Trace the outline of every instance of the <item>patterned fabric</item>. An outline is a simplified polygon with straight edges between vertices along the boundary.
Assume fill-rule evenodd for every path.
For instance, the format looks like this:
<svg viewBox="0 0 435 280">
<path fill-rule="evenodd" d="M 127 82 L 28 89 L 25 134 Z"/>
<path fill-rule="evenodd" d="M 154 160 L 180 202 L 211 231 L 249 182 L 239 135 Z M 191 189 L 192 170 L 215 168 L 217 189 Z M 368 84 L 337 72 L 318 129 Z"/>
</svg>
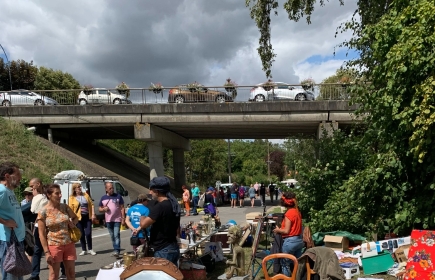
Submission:
<svg viewBox="0 0 435 280">
<path fill-rule="evenodd" d="M 435 248 L 434 244 L 435 238 L 435 231 L 421 230 L 413 230 L 411 234 L 411 247 L 408 254 L 408 260 L 406 268 L 406 272 L 403 279 L 435 280 L 435 266 L 432 260 L 435 260 Z"/>
<path fill-rule="evenodd" d="M 69 218 L 66 204 L 61 204 L 60 207 L 61 212 L 57 209 L 48 209 L 44 208 L 38 213 L 37 221 L 41 220 L 41 221 L 45 223 L 47 231 L 47 241 L 49 246 L 67 245 L 71 243 L 70 235 L 68 229 L 68 224 Z"/>
</svg>

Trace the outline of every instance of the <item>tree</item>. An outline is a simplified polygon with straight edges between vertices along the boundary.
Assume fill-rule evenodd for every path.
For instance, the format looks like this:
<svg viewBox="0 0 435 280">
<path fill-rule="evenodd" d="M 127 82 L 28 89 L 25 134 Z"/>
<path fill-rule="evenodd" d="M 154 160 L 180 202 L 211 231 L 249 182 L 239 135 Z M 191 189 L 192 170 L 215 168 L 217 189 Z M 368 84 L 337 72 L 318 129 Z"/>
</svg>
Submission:
<svg viewBox="0 0 435 280">
<path fill-rule="evenodd" d="M 54 70 L 50 68 L 40 67 L 36 76 L 34 87 L 37 90 L 49 90 L 72 89 L 78 89 L 81 87 L 78 81 L 70 74 L 66 72 L 62 72 L 61 70 Z M 53 98 L 62 104 L 75 104 L 79 95 L 80 91 L 73 92 L 69 91 L 58 91 L 54 92 L 47 92 L 44 94 Z"/>
<path fill-rule="evenodd" d="M 36 76 L 37 72 L 37 67 L 33 65 L 33 61 L 29 62 L 19 59 L 19 60 L 10 62 L 10 69 L 13 89 L 33 89 Z M 5 63 L 1 57 L 0 59 L 0 90 L 6 91 L 10 91 L 9 70 L 9 65 Z"/>
<path fill-rule="evenodd" d="M 269 165 L 271 175 L 276 175 L 276 178 L 277 176 L 279 181 L 280 181 L 284 178 L 285 174 L 284 162 L 285 156 L 285 152 L 281 150 L 275 150 L 271 152 L 269 157 L 270 161 L 270 167 Z M 266 157 L 266 161 L 268 160 Z"/>
<path fill-rule="evenodd" d="M 271 77 L 271 69 L 275 56 L 271 42 L 271 31 L 270 26 L 272 13 L 278 15 L 278 0 L 245 0 L 246 6 L 249 7 L 251 18 L 255 20 L 257 26 L 260 32 L 259 45 L 257 49 L 262 62 L 263 68 L 267 77 Z M 361 37 L 362 30 L 367 26 L 377 23 L 379 20 L 388 10 L 392 1 L 390 0 L 357 0 L 357 8 L 352 19 L 338 27 L 337 33 L 349 30 L 353 32 L 354 37 L 341 45 L 360 50 L 364 50 L 369 48 L 369 44 L 365 44 L 357 43 L 357 39 Z M 305 16 L 308 24 L 311 24 L 311 15 L 314 10 L 314 6 L 317 0 L 307 0 L 303 1 L 297 0 L 286 0 L 282 6 L 288 15 L 289 19 L 296 22 Z M 320 4 L 322 7 L 326 1 L 320 0 Z M 338 0 L 341 5 L 344 5 L 344 0 Z M 404 0 L 399 2 L 405 4 L 409 1 Z"/>
<path fill-rule="evenodd" d="M 185 153 L 186 179 L 189 182 L 197 182 L 200 186 L 214 185 L 215 181 L 224 177 L 227 173 L 227 167 L 226 163 L 227 155 L 227 144 L 224 140 L 218 139 L 220 140 L 191 140 L 191 146 L 192 148 L 190 152 Z"/>
<path fill-rule="evenodd" d="M 320 87 L 320 92 L 318 100 L 336 100 L 349 99 L 351 90 L 350 85 L 355 83 L 359 79 L 359 75 L 357 70 L 350 68 L 341 68 L 337 69 L 335 74 L 330 76 L 326 78 L 322 81 L 322 85 Z"/>
</svg>

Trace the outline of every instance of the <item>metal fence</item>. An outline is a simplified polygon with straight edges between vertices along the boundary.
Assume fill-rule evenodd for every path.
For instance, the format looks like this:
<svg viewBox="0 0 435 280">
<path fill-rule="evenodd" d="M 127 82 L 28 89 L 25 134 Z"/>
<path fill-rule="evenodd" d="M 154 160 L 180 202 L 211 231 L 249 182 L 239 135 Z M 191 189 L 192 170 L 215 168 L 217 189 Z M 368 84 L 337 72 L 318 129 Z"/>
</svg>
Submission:
<svg viewBox="0 0 435 280">
<path fill-rule="evenodd" d="M 203 86 L 192 89 L 186 86 L 164 87 L 160 90 L 151 90 L 148 88 L 131 88 L 126 92 L 119 93 L 117 89 L 109 88 L 96 88 L 85 92 L 81 89 L 63 90 L 35 90 L 31 91 L 23 90 L 19 90 L 0 92 L 0 102 L 2 106 L 10 106 L 61 105 L 120 104 L 146 104 L 171 103 L 236 102 L 272 102 L 295 101 L 328 100 L 350 100 L 352 91 L 352 85 L 342 84 L 317 84 L 309 88 L 296 85 L 276 85 L 268 89 L 256 86 L 239 86 L 235 88 L 227 88 L 220 86 L 209 87 Z"/>
</svg>

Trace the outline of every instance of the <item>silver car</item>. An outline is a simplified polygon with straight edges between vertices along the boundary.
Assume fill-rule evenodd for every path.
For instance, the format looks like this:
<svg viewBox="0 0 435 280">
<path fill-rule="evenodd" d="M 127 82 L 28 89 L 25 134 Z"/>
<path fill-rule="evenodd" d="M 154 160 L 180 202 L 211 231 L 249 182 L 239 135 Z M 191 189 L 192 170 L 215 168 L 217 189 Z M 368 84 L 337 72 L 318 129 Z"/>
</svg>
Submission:
<svg viewBox="0 0 435 280">
<path fill-rule="evenodd" d="M 281 82 L 274 82 L 270 88 L 264 88 L 263 85 L 265 84 L 259 84 L 251 89 L 249 101 L 261 102 L 268 101 L 284 101 L 289 100 L 302 101 L 313 100 L 316 98 L 312 92 L 304 90 L 303 88 L 292 86 L 288 84 Z"/>
<path fill-rule="evenodd" d="M 17 106 L 32 105 L 36 106 L 49 105 L 58 105 L 57 101 L 51 98 L 44 96 L 42 96 L 34 92 L 29 91 L 24 89 L 20 89 L 18 90 L 14 90 L 6 92 L 0 92 L 0 104 L 3 106 Z"/>
</svg>

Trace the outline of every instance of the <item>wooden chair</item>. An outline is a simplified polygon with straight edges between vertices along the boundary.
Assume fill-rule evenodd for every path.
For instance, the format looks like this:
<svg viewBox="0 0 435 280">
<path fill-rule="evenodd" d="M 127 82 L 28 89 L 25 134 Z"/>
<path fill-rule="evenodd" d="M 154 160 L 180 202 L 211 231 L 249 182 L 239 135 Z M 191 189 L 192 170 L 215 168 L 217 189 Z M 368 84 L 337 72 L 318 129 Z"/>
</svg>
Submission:
<svg viewBox="0 0 435 280">
<path fill-rule="evenodd" d="M 298 261 L 294 255 L 283 253 L 278 253 L 276 254 L 271 254 L 265 257 L 262 262 L 262 268 L 265 279 L 266 280 L 296 280 L 296 278 L 298 267 Z M 293 261 L 294 266 L 291 277 L 287 276 L 283 274 L 278 274 L 274 276 L 270 277 L 268 273 L 267 263 L 271 260 L 277 258 L 285 258 L 289 259 Z"/>
<path fill-rule="evenodd" d="M 312 275 L 313 275 L 317 273 L 311 268 L 310 258 L 307 256 L 305 256 L 306 260 L 306 280 L 310 280 L 312 279 Z"/>
</svg>

